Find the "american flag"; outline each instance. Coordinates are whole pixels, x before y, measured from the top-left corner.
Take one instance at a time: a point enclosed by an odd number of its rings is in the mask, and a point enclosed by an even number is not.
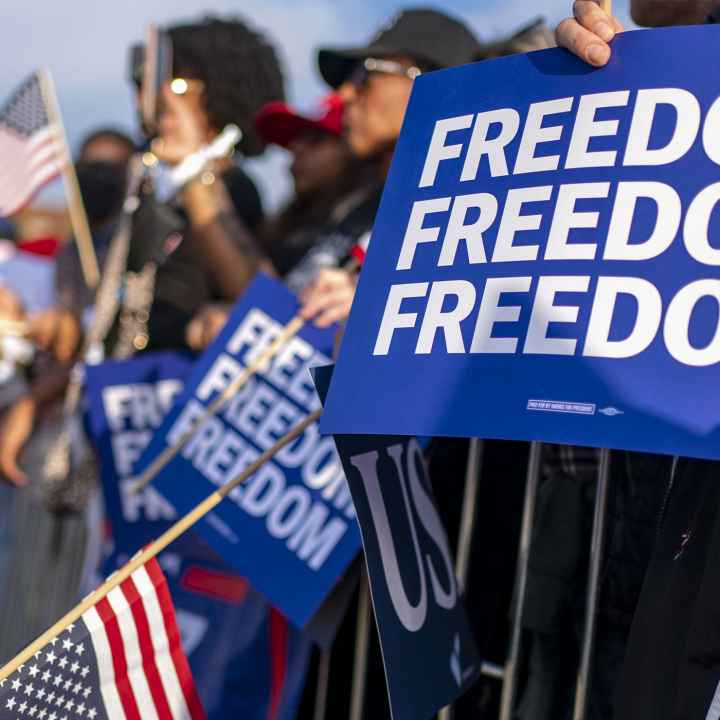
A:
[[[195,687],[187,660],[180,646],[180,637],[166,581],[154,558],[138,570],[85,613],[79,621],[62,632],[14,673],[0,683],[0,720],[195,720],[206,716]]]
[[[22,209],[39,189],[56,177],[62,171],[62,132],[49,119],[41,87],[40,77],[36,72],[22,84],[0,110],[0,217],[10,216]]]

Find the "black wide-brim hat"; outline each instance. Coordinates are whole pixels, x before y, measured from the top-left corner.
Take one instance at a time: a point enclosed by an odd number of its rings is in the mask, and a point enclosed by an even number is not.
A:
[[[401,12],[365,46],[344,48],[322,48],[318,53],[319,70],[324,80],[333,88],[339,87],[349,76],[358,62],[367,58],[407,57],[431,69],[439,69],[464,64],[472,61],[478,47],[478,40],[464,23],[438,11],[427,9],[414,9]]]

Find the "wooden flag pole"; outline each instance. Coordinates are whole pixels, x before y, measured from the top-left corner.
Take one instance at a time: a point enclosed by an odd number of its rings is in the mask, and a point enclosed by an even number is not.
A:
[[[52,78],[48,70],[41,70],[38,75],[41,90],[49,121],[54,125],[59,135],[61,151],[61,167],[71,224],[79,255],[84,280],[88,288],[95,289],[98,285],[100,276],[98,263],[74,165],[69,149],[66,135]]]
[[[305,324],[305,320],[299,316],[295,316],[283,329],[275,339],[260,355],[257,359],[241,372],[238,376],[206,409],[204,413],[174,444],[167,447],[150,463],[146,469],[128,485],[129,492],[132,496],[144,489],[185,446],[199,429],[212,417],[216,415],[223,405],[238,393],[241,388],[256,374],[264,369],[272,359],[287,342],[298,334]]]
[[[278,452],[297,438],[311,425],[320,418],[322,410],[318,409],[309,415],[289,432],[263,453],[241,473],[205,499],[146,548],[140,552],[122,568],[108,578],[104,583],[9,662],[0,671],[0,684],[71,624],[77,622],[83,614],[105,597],[141,567],[156,556],[181,535],[212,510],[230,493],[249,478]]]
[[[174,444],[167,447],[156,457],[140,475],[132,479],[128,486],[128,492],[132,495],[136,494],[148,486],[176,455],[180,452],[196,433],[209,419],[217,414],[224,404],[236,395],[239,391],[254,375],[264,370],[267,365],[284,346],[303,329],[307,321],[297,314],[282,330],[272,343],[263,351],[257,359],[241,372],[235,380],[207,408],[203,415]],[[354,258],[350,258],[341,268],[349,273],[353,273],[360,269],[360,263]]]

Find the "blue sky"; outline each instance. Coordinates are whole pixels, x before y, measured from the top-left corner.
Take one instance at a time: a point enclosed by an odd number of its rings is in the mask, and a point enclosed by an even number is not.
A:
[[[404,7],[431,4],[432,0],[418,3],[389,0],[242,0],[71,0],[62,3],[55,0],[1,0],[0,11],[4,57],[13,59],[0,64],[0,98],[5,98],[22,78],[40,66],[49,67],[55,78],[67,132],[74,148],[83,134],[97,126],[110,124],[132,132],[135,128],[128,85],[125,78],[127,47],[143,38],[146,25],[151,22],[163,23],[208,14],[239,14],[274,39],[283,60],[290,100],[308,108],[325,90],[315,70],[314,51],[319,45],[351,44],[368,39],[380,25]],[[570,0],[449,0],[436,6],[464,18],[485,41],[542,14],[552,26],[570,12]],[[277,150],[253,168],[270,206],[275,206],[287,191],[284,154]],[[615,10],[628,27],[627,0],[615,0]],[[58,198],[57,187],[44,197]]]

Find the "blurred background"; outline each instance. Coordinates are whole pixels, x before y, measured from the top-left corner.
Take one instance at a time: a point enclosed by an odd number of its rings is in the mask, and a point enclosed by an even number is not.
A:
[[[81,137],[91,128],[110,125],[137,136],[137,126],[128,78],[128,50],[132,44],[144,41],[146,25],[195,19],[202,16],[238,13],[276,41],[288,80],[286,88],[289,100],[305,110],[314,106],[317,99],[326,91],[316,70],[314,49],[321,44],[350,44],[367,39],[388,16],[404,7],[433,2],[414,3],[410,0],[365,0],[361,3],[338,0],[218,0],[124,0],[120,2],[84,0],[62,3],[46,0],[29,3],[22,0],[4,0],[0,5],[0,22],[5,60],[0,66],[0,103],[4,102],[17,84],[40,66],[52,70],[71,147],[74,151]],[[542,15],[552,28],[570,12],[570,0],[446,0],[438,5],[445,11],[466,18],[483,42],[509,32]],[[258,184],[267,208],[274,211],[287,196],[290,188],[286,152],[272,147],[261,159],[249,162],[248,172]],[[36,198],[33,209],[47,209],[52,219],[54,206],[63,205],[61,182],[56,180]],[[632,26],[628,11],[629,0],[615,0],[615,12],[628,28]]]

